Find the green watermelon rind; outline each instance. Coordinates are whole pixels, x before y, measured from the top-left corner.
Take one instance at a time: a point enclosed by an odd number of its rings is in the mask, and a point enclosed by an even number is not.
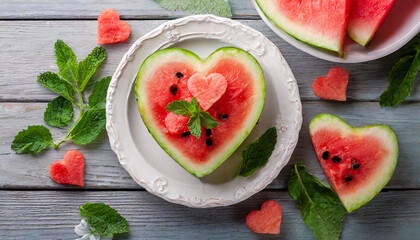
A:
[[[344,56],[343,43],[339,49],[332,48],[326,45],[317,44],[309,41],[304,40],[295,34],[288,30],[286,26],[282,26],[281,24],[268,14],[267,15],[268,10],[265,5],[260,2],[262,0],[255,0],[257,4],[266,17],[277,27],[289,35],[297,40],[306,44],[312,47],[325,51],[336,53],[341,57],[343,57]]]
[[[383,178],[379,179],[372,191],[366,192],[363,199],[359,197],[358,198],[359,194],[353,198],[345,199],[340,198],[344,206],[349,213],[357,209],[365,204],[375,197],[386,185],[388,183],[392,176],[396,167],[399,153],[398,145],[398,141],[395,132],[389,126],[383,125],[371,125],[363,127],[353,127],[346,122],[342,119],[336,116],[329,114],[320,114],[311,121],[309,125],[309,131],[311,136],[319,129],[323,128],[323,127],[327,128],[333,125],[341,125],[340,127],[345,131],[357,132],[360,131],[373,130],[380,131],[385,135],[381,140],[388,140],[390,155],[388,160],[388,164],[384,164],[384,174],[382,174]]]
[[[265,84],[263,72],[257,60],[252,55],[241,49],[233,47],[222,47],[215,51],[206,58],[202,59],[194,53],[188,50],[180,48],[171,48],[159,50],[147,57],[142,64],[137,75],[135,87],[137,103],[142,118],[149,132],[165,152],[189,173],[197,177],[202,177],[211,173],[224,162],[231,155],[232,155],[247,137],[256,124],[263,110],[265,99]],[[144,113],[146,110],[144,104],[143,96],[141,88],[139,87],[142,77],[147,71],[147,65],[156,58],[163,54],[166,54],[173,51],[177,51],[194,60],[202,64],[206,63],[210,59],[218,52],[223,51],[228,54],[244,54],[253,65],[256,71],[259,71],[259,83],[261,87],[261,93],[262,97],[257,107],[257,110],[254,115],[248,123],[243,136],[235,142],[219,157],[215,160],[213,165],[206,171],[197,171],[185,165],[189,163],[182,161],[183,156],[177,153],[167,146],[168,142],[165,142],[165,138],[161,136],[157,128],[153,127],[146,117]]]

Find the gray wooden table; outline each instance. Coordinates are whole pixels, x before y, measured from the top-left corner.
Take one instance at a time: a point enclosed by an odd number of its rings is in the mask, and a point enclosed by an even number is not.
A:
[[[73,229],[80,221],[78,207],[87,202],[104,202],[117,209],[130,223],[130,233],[117,238],[126,239],[313,239],[312,231],[303,223],[298,205],[287,194],[287,182],[290,166],[297,162],[303,162],[311,172],[325,182],[325,178],[315,158],[308,134],[308,122],[319,113],[330,113],[340,116],[353,125],[386,124],[394,129],[399,139],[400,149],[400,158],[394,175],[384,190],[370,202],[360,209],[347,216],[343,224],[342,239],[420,239],[420,79],[419,76],[413,92],[406,102],[395,108],[380,108],[378,98],[387,85],[387,75],[391,67],[400,56],[399,52],[378,60],[366,63],[345,65],[332,63],[317,59],[294,48],[275,35],[261,20],[248,0],[230,0],[234,18],[262,32],[277,45],[288,62],[297,79],[303,103],[304,121],[298,145],[289,164],[267,188],[244,202],[228,207],[208,209],[193,209],[169,203],[150,194],[135,183],[120,165],[105,136],[89,146],[83,147],[66,142],[59,150],[44,152],[36,156],[16,154],[9,148],[14,136],[22,129],[34,124],[43,124],[43,113],[48,102],[56,95],[36,83],[36,76],[43,71],[57,71],[53,49],[54,42],[59,38],[69,44],[80,58],[86,56],[96,45],[96,18],[102,9],[115,8],[131,26],[133,32],[127,42],[105,46],[109,55],[96,76],[111,75],[125,52],[135,40],[167,20],[183,16],[182,12],[172,12],[162,9],[151,0],[97,0],[81,1],[47,0],[34,1],[24,0],[0,0],[0,239],[73,239],[77,237]],[[51,162],[60,159],[68,149],[76,149],[82,152],[86,158],[85,184],[83,188],[57,184],[48,177],[48,168]],[[341,66],[349,71],[348,102],[342,103],[322,101],[314,95],[310,86],[316,77],[324,75],[334,66]],[[259,207],[266,199],[273,199],[281,204],[284,212],[280,235],[255,235],[246,227],[245,218],[248,212]],[[64,131],[50,129],[55,137],[61,137]]]

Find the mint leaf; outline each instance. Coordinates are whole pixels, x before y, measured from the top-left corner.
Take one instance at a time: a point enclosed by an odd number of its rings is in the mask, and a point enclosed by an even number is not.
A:
[[[48,105],[46,110],[44,113],[44,120],[48,125],[56,127],[67,127],[69,124],[73,119],[73,113],[74,115],[73,107],[72,103],[63,97],[59,96],[51,101]]]
[[[77,85],[80,91],[84,90],[91,77],[96,71],[99,66],[104,60],[106,57],[106,49],[102,47],[95,47],[89,55],[83,60],[79,62],[78,67],[78,74]]]
[[[179,101],[174,101],[168,104],[165,108],[166,110],[174,113],[175,114],[179,114],[184,116],[187,117],[191,116],[191,112],[190,111],[191,107],[191,103],[188,102],[184,100],[177,100]]]
[[[101,203],[86,203],[80,207],[80,214],[85,218],[86,222],[90,225],[90,229],[92,233],[108,238],[112,238],[114,234],[127,233],[129,230],[129,226],[127,220],[123,217],[114,209],[108,205]]]
[[[69,61],[65,67],[61,70],[59,71],[59,75],[63,78],[70,82],[77,83],[78,71],[77,67],[77,63]]]
[[[100,133],[105,129],[106,121],[106,116],[105,109],[101,109],[93,108],[86,112],[82,117],[76,124],[70,133],[70,139],[76,144],[80,145],[84,145],[90,143],[97,138]]]
[[[198,114],[195,114],[191,116],[187,124],[189,129],[190,133],[198,139],[200,138],[201,134],[201,129],[200,118]]]
[[[32,126],[28,126],[28,129],[20,131],[15,137],[13,142],[11,148],[18,153],[25,153],[36,154],[54,144],[52,140],[52,136],[48,128],[44,126],[40,125],[36,125]]]
[[[236,174],[245,177],[250,176],[257,170],[267,164],[268,161],[274,149],[277,142],[277,131],[275,127],[271,127],[254,142],[247,146],[241,154],[241,164]]]
[[[57,93],[73,103],[76,103],[74,95],[76,90],[72,84],[66,80],[61,78],[58,74],[51,72],[47,72],[40,74],[37,79],[37,82],[41,84],[48,89]]]
[[[418,52],[413,56],[409,55],[404,57],[397,62],[393,67],[388,77],[389,85],[386,91],[384,91],[380,97],[380,105],[388,107],[397,105],[406,99],[410,94],[412,90],[416,76],[419,70],[420,64],[420,51],[416,51]]]
[[[107,92],[108,87],[112,78],[113,77],[109,76],[103,78],[95,83],[91,94],[88,98],[88,103],[90,108],[96,107],[99,108],[105,108]]]
[[[232,18],[231,8],[229,2],[226,0],[211,0],[213,1],[205,0],[154,0],[158,3],[164,8],[171,10],[179,10],[190,13],[195,14],[212,14],[228,18]]]
[[[207,129],[211,129],[216,127],[220,125],[220,123],[213,118],[209,113],[202,110],[200,110],[200,121],[202,126]]]
[[[74,63],[76,66],[76,57],[72,49],[61,40],[58,39],[54,45],[56,58],[56,63],[61,73],[66,67],[67,67],[68,63]]]
[[[305,166],[301,163],[298,163],[293,166],[291,176],[288,182],[288,190],[289,196],[298,201],[301,209],[302,218],[306,225],[310,227],[314,232],[315,237],[320,240],[339,239],[342,222],[345,217],[346,211],[336,193],[328,186],[320,181],[314,176],[308,173]]]

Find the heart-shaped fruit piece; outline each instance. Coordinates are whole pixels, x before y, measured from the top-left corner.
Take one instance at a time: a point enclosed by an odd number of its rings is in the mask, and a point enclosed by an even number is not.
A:
[[[200,73],[196,73],[190,77],[188,81],[188,89],[193,96],[196,97],[198,102],[202,109],[206,111],[216,102],[220,99],[225,92],[227,87],[227,82],[224,76],[218,73],[211,73],[206,77]]]
[[[321,114],[314,118],[309,125],[310,134],[317,158],[322,167],[328,181],[339,197],[347,211],[350,212],[360,207],[372,199],[387,183],[390,179],[395,169],[398,157],[398,144],[396,136],[392,129],[384,125],[375,125],[363,127],[357,127],[353,128],[340,118],[329,114]]]
[[[130,35],[131,30],[129,25],[127,22],[120,20],[119,14],[113,9],[107,9],[102,11],[98,18],[97,39],[97,44],[110,44],[125,41]]]
[[[333,67],[329,72],[327,77],[320,77],[315,80],[312,86],[314,94],[319,97],[325,99],[331,100],[346,101],[346,93],[348,81],[349,76],[346,70],[340,67]]]
[[[49,170],[49,174],[52,179],[58,183],[66,183],[80,186],[84,186],[84,170],[85,164],[83,155],[79,151],[75,150],[70,150],[65,153],[63,160],[56,161],[51,164]]]
[[[217,50],[204,60],[186,49],[174,48],[160,50],[147,57],[140,68],[137,76],[136,87],[137,102],[142,119],[149,131],[164,151],[190,173],[200,178],[212,172],[228,158],[240,145],[252,130],[261,114],[265,99],[265,85],[261,67],[252,55],[238,48],[226,47]],[[196,107],[192,108],[184,101],[191,102],[194,97],[197,101],[201,111],[198,116]],[[178,113],[169,112],[166,108],[171,103],[177,104]],[[197,137],[191,133],[190,129],[196,130],[201,127],[201,134]],[[212,126],[210,122],[215,120],[221,124],[206,129],[202,126]],[[197,116],[200,121],[197,126]]]
[[[260,210],[255,210],[249,213],[246,218],[246,224],[254,233],[273,234],[280,234],[280,226],[282,218],[282,209],[280,205],[276,202],[272,200],[266,200],[262,205]]]

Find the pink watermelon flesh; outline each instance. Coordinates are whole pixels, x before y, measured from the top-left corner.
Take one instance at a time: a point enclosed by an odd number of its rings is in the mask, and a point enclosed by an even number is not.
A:
[[[107,9],[102,11],[98,18],[97,39],[97,44],[111,44],[125,41],[130,35],[131,29],[128,23],[124,21],[120,20],[119,14],[113,9]]]
[[[395,168],[398,156],[398,143],[394,132],[389,127],[382,125],[375,125],[362,128],[353,128],[341,119],[335,116],[327,114],[321,114],[312,120],[309,127],[311,137],[317,158],[331,186],[337,193],[346,209],[350,212],[358,208],[363,205],[375,196],[384,187],[391,177]]]
[[[329,72],[327,77],[320,77],[315,80],[312,86],[314,94],[319,97],[325,99],[329,100],[346,101],[346,93],[348,82],[349,76],[348,72],[344,69],[340,67],[333,67]]]
[[[153,136],[165,151],[182,166],[193,175],[200,177],[210,173],[226,159],[240,144],[250,132],[255,125],[261,113],[264,102],[265,90],[261,68],[253,57],[242,50],[235,48],[223,48],[216,51],[206,59],[202,60],[193,53],[183,49],[174,48],[159,51],[149,57],[143,64],[139,71],[136,87],[139,109],[144,122]],[[189,134],[185,118],[176,117],[165,109],[168,104],[177,100],[185,100],[189,101],[194,97],[188,87],[188,79],[196,73],[200,73],[207,76],[213,73],[221,74],[227,81],[226,89],[221,97],[207,109],[211,116],[222,124],[210,130],[203,129],[199,139]],[[176,91],[171,91],[170,86],[176,86]]]
[[[353,0],[350,11],[349,15],[348,26],[347,30],[349,37],[361,45],[366,46],[371,40],[383,22],[390,11],[392,7],[396,0]]]
[[[348,14],[350,8],[351,0],[262,0],[256,0],[260,8],[269,19],[280,28],[295,38],[301,41],[317,47],[343,54],[343,45],[346,34]]]
[[[80,186],[84,186],[84,171],[85,163],[83,155],[79,151],[75,150],[70,150],[65,153],[63,160],[55,161],[51,164],[49,170],[49,174],[52,179],[58,183],[64,183],[76,185]]]

